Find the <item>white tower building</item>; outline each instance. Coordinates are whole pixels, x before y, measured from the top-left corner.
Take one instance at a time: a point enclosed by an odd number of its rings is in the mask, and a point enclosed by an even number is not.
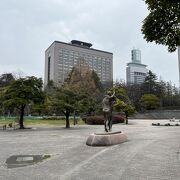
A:
[[[144,82],[146,76],[148,71],[146,67],[147,67],[147,65],[141,64],[141,51],[138,49],[133,49],[131,52],[131,58],[132,62],[128,63],[127,62],[126,75],[127,84],[140,84]]]
[[[178,46],[178,57],[179,69],[179,92],[180,90],[180,46]]]

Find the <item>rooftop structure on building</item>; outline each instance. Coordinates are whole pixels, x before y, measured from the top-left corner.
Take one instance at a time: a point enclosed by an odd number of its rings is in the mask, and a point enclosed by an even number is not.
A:
[[[59,41],[55,41],[49,46],[45,52],[45,66],[44,83],[45,87],[51,79],[57,86],[61,86],[67,78],[73,67],[86,68],[90,70],[94,70],[97,74],[101,81],[103,85],[108,85],[112,84],[113,80],[113,54],[110,52],[105,51],[92,48],[92,44],[90,43],[85,42],[77,40],[73,40],[69,43],[67,43]]]
[[[127,84],[139,84],[143,83],[147,74],[148,70],[146,67],[148,66],[144,64],[141,64],[141,51],[138,49],[133,49],[131,52],[131,58],[132,62],[128,63],[127,62],[126,72],[126,76]]]

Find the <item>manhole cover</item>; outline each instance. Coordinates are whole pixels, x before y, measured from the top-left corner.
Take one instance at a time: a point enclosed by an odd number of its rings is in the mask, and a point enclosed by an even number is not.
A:
[[[32,157],[17,157],[16,160],[16,162],[22,162],[29,161],[33,161],[35,159]]]
[[[35,164],[39,162],[41,162],[45,159],[50,158],[50,155],[13,155],[15,156],[11,156],[6,160],[6,164],[8,168],[14,168],[26,166]]]

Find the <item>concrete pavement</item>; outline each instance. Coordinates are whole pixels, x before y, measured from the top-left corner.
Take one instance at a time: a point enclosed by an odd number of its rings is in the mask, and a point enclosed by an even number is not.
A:
[[[119,145],[104,147],[91,147],[86,145],[86,140],[90,133],[98,133],[103,132],[103,126],[92,126],[88,125],[76,126],[67,130],[63,127],[55,127],[51,126],[45,127],[37,127],[36,129],[18,130],[8,130],[4,131],[0,130],[0,180],[180,180],[180,126],[151,126],[152,122],[159,122],[156,120],[129,120],[129,125],[121,124],[113,125],[113,131],[122,131],[128,136],[128,141]],[[13,155],[46,155],[44,154],[51,155],[51,157],[43,161],[33,165],[15,168],[7,168],[5,163],[7,158]]]

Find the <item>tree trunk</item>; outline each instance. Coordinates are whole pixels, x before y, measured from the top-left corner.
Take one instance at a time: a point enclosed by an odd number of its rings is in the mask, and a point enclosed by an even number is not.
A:
[[[128,124],[128,117],[126,117],[126,124]]]
[[[74,117],[73,121],[74,119],[74,125],[78,124],[77,123],[76,117],[76,113],[75,110],[73,115]]]
[[[125,110],[125,119],[127,125],[128,123],[128,112],[129,111]]]
[[[68,111],[66,111],[66,128],[70,128],[70,124],[69,120],[70,112]]]
[[[20,129],[24,129],[24,125],[23,122],[24,118],[23,120],[24,116],[25,105],[22,105],[21,108],[20,113],[20,117],[19,121]]]

